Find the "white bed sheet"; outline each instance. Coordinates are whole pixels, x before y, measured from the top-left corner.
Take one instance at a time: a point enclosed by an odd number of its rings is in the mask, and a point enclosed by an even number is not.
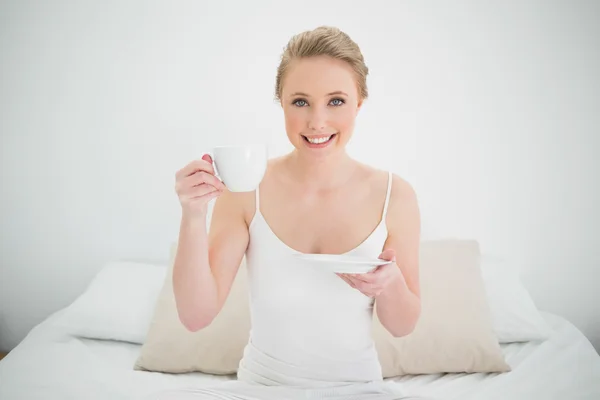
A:
[[[161,389],[189,386],[203,386],[229,379],[234,376],[212,376],[198,373],[177,375],[150,372],[134,371],[132,367],[140,351],[140,346],[128,343],[79,339],[64,334],[52,324],[61,312],[52,316],[32,330],[28,336],[0,363],[0,400],[29,399],[59,400],[71,399],[102,400],[135,399]],[[549,313],[541,313],[555,331],[551,338],[541,343],[527,343],[503,345],[503,350],[513,371],[505,374],[444,374],[409,376],[393,379],[415,394],[432,396],[444,400],[492,400],[501,399],[522,400],[541,399],[600,400],[600,358],[586,337],[569,322],[563,318]]]

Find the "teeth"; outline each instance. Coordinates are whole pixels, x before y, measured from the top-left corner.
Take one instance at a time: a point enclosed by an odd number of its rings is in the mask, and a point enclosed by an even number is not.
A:
[[[326,142],[330,140],[333,135],[332,135],[328,137],[316,138],[307,138],[310,143],[315,144],[321,144]]]

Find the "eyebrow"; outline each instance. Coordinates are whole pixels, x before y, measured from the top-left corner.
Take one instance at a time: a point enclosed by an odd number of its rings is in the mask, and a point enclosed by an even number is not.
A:
[[[345,92],[341,91],[333,91],[335,92],[328,93],[327,96],[334,95],[343,95],[348,96]],[[310,97],[308,94],[301,92],[296,92],[290,95],[291,96],[295,96],[299,95],[301,96]]]

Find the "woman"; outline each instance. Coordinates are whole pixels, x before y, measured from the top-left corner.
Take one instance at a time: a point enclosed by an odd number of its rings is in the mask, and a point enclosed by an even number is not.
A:
[[[359,48],[345,33],[330,27],[322,27],[293,36],[284,52],[276,79],[276,95],[283,109],[288,138],[295,148],[290,154],[271,160],[258,190],[248,193],[232,193],[215,177],[210,157],[206,155],[182,168],[176,175],[176,188],[182,207],[179,243],[174,265],[173,284],[180,321],[192,332],[208,326],[222,308],[242,259],[246,254],[251,301],[252,323],[251,337],[239,366],[238,379],[209,388],[164,392],[153,398],[168,399],[298,399],[302,398],[373,399],[387,400],[408,398],[398,386],[384,381],[370,332],[374,307],[383,326],[394,336],[408,335],[413,329],[420,315],[418,259],[420,220],[416,196],[410,185],[398,176],[363,165],[349,157],[344,148],[352,136],[356,117],[367,95],[366,78],[368,71]],[[301,253],[354,254],[395,261],[367,274],[333,274],[313,268],[293,255]],[[207,203],[216,197],[209,234],[206,229]]]

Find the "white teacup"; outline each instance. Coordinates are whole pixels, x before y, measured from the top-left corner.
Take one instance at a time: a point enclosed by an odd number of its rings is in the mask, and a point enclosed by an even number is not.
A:
[[[229,146],[219,146],[214,148],[212,153],[216,174],[223,182],[229,191],[234,192],[245,192],[254,191],[259,185],[265,173],[267,165],[268,157],[267,147],[264,145],[233,145]]]

